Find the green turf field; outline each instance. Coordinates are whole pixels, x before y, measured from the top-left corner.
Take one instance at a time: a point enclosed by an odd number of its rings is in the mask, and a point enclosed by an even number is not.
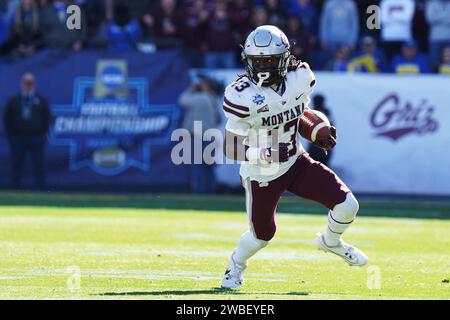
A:
[[[83,196],[62,196],[51,201],[38,201],[46,196],[3,194],[0,209],[0,299],[39,299],[48,298],[81,299],[344,299],[395,299],[400,298],[427,299],[431,298],[450,299],[450,219],[389,218],[363,216],[374,207],[361,203],[361,216],[346,234],[346,240],[358,246],[368,254],[370,262],[366,268],[350,267],[337,257],[316,250],[313,242],[316,231],[322,231],[327,217],[305,207],[302,214],[278,214],[278,234],[272,243],[252,260],[246,274],[246,283],[243,289],[231,292],[217,289],[229,256],[242,232],[246,230],[247,220],[243,212],[234,211],[188,210],[173,206],[173,202],[165,200],[169,209],[150,209],[152,202],[135,207],[132,202],[119,208],[108,207],[108,201],[96,202],[93,196],[83,201]],[[184,206],[189,208],[192,197],[178,197],[188,202]],[[391,206],[395,212],[405,210],[405,206]],[[110,196],[111,202],[120,201],[121,197]],[[285,204],[292,200],[286,200],[280,208],[287,208]],[[218,204],[224,198],[215,198]],[[234,200],[240,204],[240,196]]]

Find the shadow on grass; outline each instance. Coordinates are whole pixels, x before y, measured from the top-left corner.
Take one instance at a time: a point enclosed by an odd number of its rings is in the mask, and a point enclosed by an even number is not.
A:
[[[274,292],[245,292],[228,289],[218,288],[214,288],[207,290],[177,290],[155,291],[144,291],[138,292],[140,291],[132,292],[134,291],[126,292],[113,292],[101,293],[97,295],[104,296],[165,296],[172,295],[176,296],[195,295],[204,294],[227,295],[248,295],[252,294],[277,295],[283,295],[306,296],[310,294],[306,292],[290,292],[286,293]]]

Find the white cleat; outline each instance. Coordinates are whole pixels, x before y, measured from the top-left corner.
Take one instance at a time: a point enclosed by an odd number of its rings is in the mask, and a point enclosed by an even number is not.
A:
[[[351,266],[362,266],[368,263],[368,257],[361,251],[357,248],[348,244],[341,239],[339,244],[336,246],[328,246],[326,243],[322,234],[318,232],[317,236],[316,241],[318,249],[326,252],[330,252],[337,255],[343,259]]]
[[[247,268],[247,263],[245,266],[241,266],[236,263],[233,258],[234,254],[234,252],[231,257],[225,273],[222,281],[221,286],[222,288],[231,289],[235,289],[241,287],[244,282],[243,277],[243,273],[246,268]]]

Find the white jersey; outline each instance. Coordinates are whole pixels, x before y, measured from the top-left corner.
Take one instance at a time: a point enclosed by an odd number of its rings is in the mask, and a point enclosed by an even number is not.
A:
[[[247,77],[241,77],[235,82],[226,87],[225,91],[223,108],[227,119],[226,130],[238,135],[246,136],[244,143],[250,147],[267,148],[280,142],[291,143],[290,158],[287,162],[281,163],[259,161],[254,163],[246,161],[241,163],[240,174],[243,179],[250,177],[251,180],[262,182],[269,182],[286,173],[300,155],[305,151],[298,138],[298,128],[299,118],[310,103],[310,96],[315,85],[315,76],[306,63],[301,63],[296,70],[288,72],[285,79],[285,91],[281,96],[270,87],[259,87]]]

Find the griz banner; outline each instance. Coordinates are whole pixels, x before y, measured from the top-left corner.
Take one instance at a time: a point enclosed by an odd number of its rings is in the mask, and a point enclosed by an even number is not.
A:
[[[32,57],[16,63],[0,66],[0,103],[2,110],[8,98],[20,90],[20,78],[26,72],[33,72],[37,78],[38,91],[49,100],[54,120],[48,138],[46,150],[46,180],[49,187],[75,187],[85,186],[111,188],[128,186],[139,187],[188,185],[189,177],[185,167],[173,165],[169,155],[173,144],[170,139],[172,131],[180,125],[180,109],[176,101],[189,82],[188,71],[177,52],[167,52],[148,55],[140,53],[101,53],[97,52],[65,53],[58,51],[43,51]],[[0,161],[4,164],[9,164],[7,141],[2,125],[0,125]],[[8,186],[9,165],[1,165],[0,171],[0,186]]]
[[[313,96],[319,94],[324,96],[338,134],[338,143],[333,153],[329,165],[354,192],[373,194],[426,195],[450,196],[450,77],[435,75],[376,75],[316,72],[317,84]],[[221,165],[217,167],[217,177],[226,184],[239,185],[238,165]],[[232,83],[241,70],[228,70],[209,74],[226,84]],[[307,149],[307,142],[302,140],[303,146]]]

